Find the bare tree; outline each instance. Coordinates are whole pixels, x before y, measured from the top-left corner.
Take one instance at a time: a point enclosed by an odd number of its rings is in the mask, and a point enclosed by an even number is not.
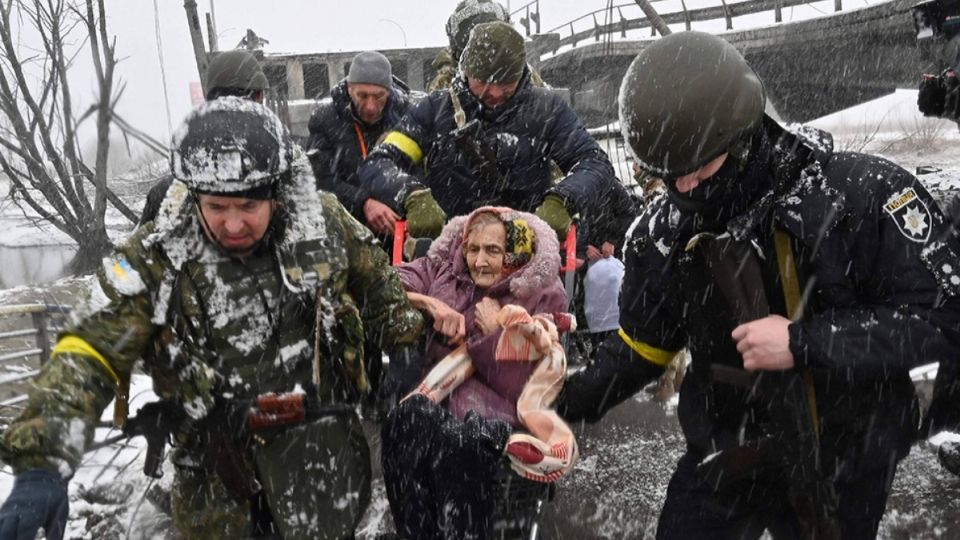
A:
[[[103,0],[0,0],[0,163],[0,169],[11,181],[11,196],[26,212],[30,210],[65,233],[78,243],[78,254],[72,265],[75,272],[91,271],[111,245],[104,225],[108,201],[132,221],[136,222],[138,215],[126,207],[107,186],[110,129],[112,124],[125,125],[114,113],[114,107],[123,90],[122,84],[115,88],[116,42],[108,38]],[[77,116],[68,78],[74,59],[85,50],[92,54],[97,94],[88,109]],[[84,162],[77,131],[86,119],[94,122],[95,142],[94,163]],[[44,50],[31,50],[19,43],[21,32],[37,32]]]

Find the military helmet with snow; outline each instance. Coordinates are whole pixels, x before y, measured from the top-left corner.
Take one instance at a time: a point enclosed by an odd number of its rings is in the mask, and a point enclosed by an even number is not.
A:
[[[667,35],[643,49],[629,66],[621,84],[619,103],[621,129],[641,167],[648,172],[661,177],[677,177],[694,172],[725,152],[761,125],[766,100],[762,82],[740,53],[728,42],[719,37],[702,32],[686,31]]]
[[[190,113],[173,137],[171,157],[171,170],[174,177],[184,182],[192,192],[239,195],[245,192],[268,190],[291,174],[293,145],[287,129],[273,112],[259,103],[236,97],[224,97],[204,103]]]
[[[498,2],[491,0],[464,0],[459,2],[454,11],[447,20],[446,31],[454,60],[458,59],[468,42],[471,30],[478,24],[497,21],[506,22],[510,20],[508,11]]]

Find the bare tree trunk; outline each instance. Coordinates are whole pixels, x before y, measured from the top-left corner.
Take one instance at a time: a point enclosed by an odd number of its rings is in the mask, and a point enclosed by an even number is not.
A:
[[[106,231],[105,216],[109,201],[134,223],[136,216],[108,188],[109,137],[114,115],[113,110],[120,93],[114,91],[115,45],[107,35],[104,0],[0,0],[0,170],[11,182],[11,198],[27,212],[49,222],[78,244],[78,255],[71,266],[75,271],[84,272],[95,269],[111,245]],[[78,119],[75,114],[68,76],[73,58],[85,45],[93,58],[98,94],[91,108]],[[91,117],[95,123],[96,148],[93,166],[84,162],[79,149],[78,129],[83,121]],[[34,50],[21,50],[17,24],[29,22],[41,38],[45,54],[37,55]],[[80,28],[86,34],[81,40],[72,34]]]

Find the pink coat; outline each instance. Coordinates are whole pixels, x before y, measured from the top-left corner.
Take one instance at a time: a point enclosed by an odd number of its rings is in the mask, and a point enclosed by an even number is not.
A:
[[[494,353],[501,331],[485,336],[474,326],[474,307],[483,297],[491,297],[501,305],[514,304],[524,307],[530,314],[567,312],[568,301],[559,275],[559,245],[555,232],[544,222],[534,215],[505,208],[484,207],[467,216],[453,218],[433,243],[426,256],[397,268],[407,291],[423,294],[440,300],[465,316],[468,352],[477,370],[476,374],[454,391],[447,404],[450,411],[462,420],[469,410],[476,410],[486,418],[497,418],[519,426],[516,414],[516,403],[527,380],[536,367],[536,363],[496,363]],[[524,218],[536,234],[535,252],[530,261],[518,270],[485,290],[476,287],[469,274],[463,248],[464,228],[470,217],[479,211],[495,211],[508,218]],[[430,330],[428,334],[424,373],[453,350],[444,338]]]

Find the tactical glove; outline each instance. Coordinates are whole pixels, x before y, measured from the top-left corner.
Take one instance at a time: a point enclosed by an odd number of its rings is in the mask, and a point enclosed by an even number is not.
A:
[[[569,228],[572,222],[572,219],[564,205],[563,201],[559,196],[549,193],[534,214],[548,224],[557,234],[558,238],[561,242],[565,240]]]
[[[943,85],[942,77],[926,74],[924,74],[919,86],[917,103],[918,109],[924,116],[939,116],[943,113],[945,102],[945,89]]]
[[[421,238],[425,237],[432,238],[439,236],[447,217],[431,194],[429,190],[418,190],[408,196],[404,204],[406,210],[407,228],[409,234],[413,237]]]
[[[62,540],[68,517],[69,509],[67,482],[59,473],[41,469],[36,469],[20,473],[15,476],[13,488],[9,496],[0,508],[0,539],[33,539],[42,527],[45,531],[46,539]]]

